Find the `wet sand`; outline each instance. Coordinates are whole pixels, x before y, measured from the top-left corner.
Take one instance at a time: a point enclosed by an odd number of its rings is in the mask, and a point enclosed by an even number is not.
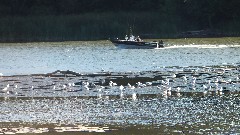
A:
[[[215,95],[238,94],[240,86],[239,71],[239,66],[224,66],[220,67],[188,67],[184,68],[180,67],[172,67],[163,71],[153,71],[131,72],[109,72],[87,73],[78,73],[71,71],[56,71],[52,73],[44,74],[21,75],[13,76],[0,76],[0,97],[5,98],[13,98],[11,97],[20,98],[44,98],[53,97],[57,98],[66,97],[98,97],[99,95],[103,96],[116,97],[120,96],[120,92],[122,91],[126,97],[131,96],[134,91],[139,97],[143,96],[157,96],[162,95],[165,89],[171,89],[171,96],[202,96]]]
[[[213,109],[221,110],[221,106],[230,107],[239,101],[240,87],[239,73],[240,71],[239,65],[224,65],[226,66],[202,67],[169,67],[163,70],[159,71],[125,72],[108,72],[86,73],[79,73],[72,71],[56,71],[52,73],[44,74],[21,75],[11,76],[0,76],[0,92],[1,112],[0,133],[13,134],[23,132],[31,134],[39,133],[44,134],[51,134],[55,135],[68,133],[73,134],[101,134],[132,134],[164,134],[168,133],[173,134],[193,133],[194,134],[217,133],[229,133],[229,127],[235,130],[233,133],[239,132],[236,130],[239,125],[233,117],[238,111],[239,107],[233,108],[233,114],[228,112],[228,108],[222,109],[224,116],[220,115],[221,111],[217,112]],[[224,118],[218,119],[220,123],[214,121],[213,114]],[[141,113],[141,108],[147,109],[146,113]],[[163,107],[158,110],[154,106]],[[228,120],[235,122],[233,126]],[[212,106],[209,113],[208,105]],[[194,104],[195,109],[191,110],[191,108]],[[179,115],[176,119],[173,115]],[[225,119],[225,124],[221,121]],[[167,117],[163,116],[166,112]],[[201,119],[200,123],[196,120]],[[196,114],[193,117],[191,113]],[[212,126],[213,122],[216,125]],[[155,119],[154,114],[157,115]]]

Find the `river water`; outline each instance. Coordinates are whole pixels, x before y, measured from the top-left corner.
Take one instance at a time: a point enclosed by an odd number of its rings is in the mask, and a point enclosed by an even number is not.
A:
[[[94,42],[71,42],[49,43],[22,43],[0,44],[0,103],[0,133],[10,134],[13,133],[21,133],[62,134],[66,133],[70,134],[103,132],[102,134],[211,134],[238,134],[240,125],[240,108],[239,103],[240,99],[239,95],[240,87],[239,73],[240,69],[240,45],[173,45],[158,49],[118,49],[110,43],[105,41],[96,41]]]
[[[62,43],[45,43],[9,44],[0,46],[0,72],[6,75],[31,74],[36,73],[47,73],[59,70],[70,70],[78,72],[98,72],[102,70],[114,72],[125,71],[149,71],[160,70],[166,67],[177,66],[185,67],[190,66],[206,66],[230,64],[240,64],[239,55],[240,47],[236,45],[233,47],[230,45],[200,45],[172,46],[160,49],[116,49],[111,43],[91,42],[64,42]]]

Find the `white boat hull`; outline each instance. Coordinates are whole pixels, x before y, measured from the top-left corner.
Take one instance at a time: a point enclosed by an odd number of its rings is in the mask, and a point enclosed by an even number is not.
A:
[[[119,44],[113,44],[117,47],[123,49],[155,49],[159,47],[153,46],[147,46],[133,45]]]
[[[111,40],[111,41],[116,47],[124,49],[151,49],[162,48],[164,47],[163,44],[159,44],[158,42],[140,42],[134,41],[118,40]]]

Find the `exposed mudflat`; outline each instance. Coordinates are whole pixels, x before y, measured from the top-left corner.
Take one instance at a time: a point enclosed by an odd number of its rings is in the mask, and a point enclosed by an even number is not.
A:
[[[0,79],[0,96],[3,98],[8,98],[12,97],[19,98],[27,98],[68,97],[82,97],[86,98],[91,97],[95,97],[100,98],[105,96],[118,98],[131,97],[134,93],[138,97],[151,96],[149,97],[160,96],[170,97],[179,96],[208,96],[215,95],[238,94],[240,89],[239,70],[239,66],[221,66],[217,67],[187,67],[183,68],[179,67],[172,67],[165,70],[167,71],[153,71],[131,72],[109,72],[87,73],[78,73],[71,71],[57,71],[52,73],[44,74],[23,75],[11,76],[2,76]],[[171,95],[164,93],[168,91]]]
[[[71,132],[75,133],[80,132],[98,132],[123,134],[124,133],[130,133],[123,130],[125,128],[134,130],[136,125],[144,132],[149,132],[149,125],[153,133],[171,133],[175,134],[180,133],[226,133],[230,132],[229,127],[233,130],[233,133],[238,132],[238,123],[240,85],[239,74],[239,66],[220,66],[216,67],[187,67],[183,68],[177,67],[172,67],[163,71],[122,72],[77,73],[72,71],[58,71],[47,74],[19,75],[15,76],[1,76],[0,80],[1,112],[0,120],[2,129],[0,129],[0,133],[19,133],[23,132],[30,133],[47,133],[52,132],[56,134],[61,133]]]

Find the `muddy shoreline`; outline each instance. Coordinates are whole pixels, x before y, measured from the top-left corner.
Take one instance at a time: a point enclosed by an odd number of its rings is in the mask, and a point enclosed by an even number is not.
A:
[[[25,133],[32,134],[39,133],[45,135],[51,134],[55,135],[70,134],[115,134],[119,135],[126,134],[185,134],[206,134],[213,133],[218,134],[239,133],[239,121],[240,81],[239,79],[240,65],[226,65],[224,66],[194,67],[171,67],[156,71],[126,72],[109,72],[79,73],[72,71],[62,71],[58,70],[54,72],[46,74],[19,75],[7,76],[0,76],[0,105],[1,109],[0,124],[0,133],[9,134]]]
[[[161,97],[164,93],[164,89],[171,89],[171,96],[167,97],[186,96],[196,96],[198,97],[212,95],[218,95],[239,94],[240,86],[239,74],[240,70],[239,66],[221,66],[217,67],[172,67],[163,71],[153,71],[131,72],[107,72],[85,73],[79,73],[72,71],[62,71],[58,70],[54,72],[46,74],[19,75],[9,76],[0,76],[0,97],[5,98],[19,97],[26,98],[33,97],[37,98],[58,97],[77,97],[86,98],[99,97],[99,96],[103,97],[107,96],[111,98],[121,98],[121,92],[124,93],[125,97],[131,97],[133,93],[136,93],[137,97]]]

